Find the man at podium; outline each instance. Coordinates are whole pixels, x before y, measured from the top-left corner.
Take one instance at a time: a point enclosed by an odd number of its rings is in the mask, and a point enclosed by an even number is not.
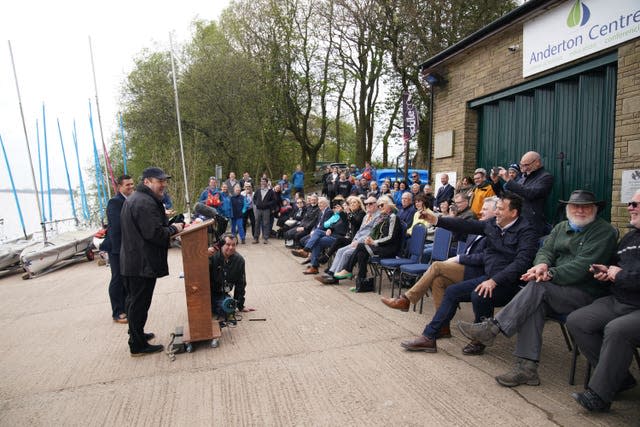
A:
[[[221,319],[226,319],[227,313],[222,305],[225,298],[230,297],[230,293],[233,289],[233,298],[236,302],[236,307],[239,311],[248,312],[254,309],[244,307],[245,299],[245,290],[246,284],[245,263],[244,258],[236,252],[236,239],[230,234],[226,233],[221,237],[220,242],[222,245],[219,250],[215,247],[209,248],[209,252],[214,254],[209,257],[209,268],[211,292],[211,305],[213,314],[217,315]]]

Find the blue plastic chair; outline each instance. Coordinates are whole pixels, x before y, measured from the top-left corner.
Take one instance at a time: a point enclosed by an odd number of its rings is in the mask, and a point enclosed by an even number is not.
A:
[[[445,229],[437,227],[434,236],[434,244],[431,259],[429,263],[425,263],[405,264],[400,267],[400,286],[405,280],[414,282],[425,273],[430,266],[432,262],[439,261],[445,261],[449,256],[449,250],[451,245],[452,233]],[[421,298],[420,313],[422,313],[424,298]]]
[[[416,224],[413,229],[407,245],[407,257],[384,258],[379,261],[379,276],[375,278],[379,280],[379,290],[382,286],[383,273],[386,274],[391,282],[391,297],[393,297],[399,269],[402,265],[420,263],[422,260],[422,254],[427,235],[427,227],[423,224]]]

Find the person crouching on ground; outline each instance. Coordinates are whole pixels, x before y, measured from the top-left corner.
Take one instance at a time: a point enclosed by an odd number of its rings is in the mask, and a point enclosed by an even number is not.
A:
[[[245,293],[246,285],[245,262],[243,257],[236,252],[236,240],[233,235],[226,233],[221,238],[222,245],[219,251],[214,247],[209,247],[209,253],[212,254],[209,259],[209,267],[211,294],[211,301],[212,313],[220,319],[225,319],[226,315],[223,306],[223,302],[225,298],[230,297],[230,293],[233,289],[233,299],[236,300],[238,310],[244,312],[254,311],[253,308],[245,307]]]

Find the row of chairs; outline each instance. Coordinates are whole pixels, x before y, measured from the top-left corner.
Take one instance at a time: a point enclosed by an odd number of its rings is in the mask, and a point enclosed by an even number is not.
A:
[[[436,228],[433,243],[433,249],[430,260],[424,263],[423,250],[427,236],[427,228],[421,224],[415,224],[412,234],[407,243],[407,257],[400,257],[380,259],[379,257],[372,257],[370,264],[374,277],[374,282],[378,290],[378,294],[381,294],[383,277],[387,276],[391,283],[391,298],[395,296],[395,288],[398,287],[398,295],[400,295],[403,284],[413,283],[425,273],[433,262],[446,260],[449,256],[452,236],[451,232],[442,228]],[[568,381],[570,385],[574,385],[578,357],[580,353],[566,325],[567,315],[559,315],[551,312],[548,316],[548,320],[555,321],[559,325],[568,350],[571,354],[571,364]],[[584,383],[586,388],[590,377],[591,365],[587,363]],[[459,241],[457,248],[457,254],[464,253],[466,247],[465,242]],[[636,347],[634,356],[640,370],[640,355]],[[420,303],[420,315],[423,311],[424,296]],[[539,244],[543,245],[544,237]]]

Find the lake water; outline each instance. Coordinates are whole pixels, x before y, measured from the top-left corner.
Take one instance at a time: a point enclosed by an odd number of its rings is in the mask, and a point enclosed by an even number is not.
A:
[[[22,236],[23,232],[14,198],[13,193],[9,192],[0,192],[0,219],[2,219],[0,226],[0,239],[5,239]],[[36,199],[33,193],[18,193],[19,201],[27,233],[39,232],[41,229],[40,221]],[[68,194],[51,194],[51,209],[53,220],[61,220],[73,217],[70,199]],[[49,219],[49,206],[47,198],[45,194],[44,210],[48,221]],[[80,200],[75,200],[76,209],[79,213],[79,218],[81,218],[81,207]],[[69,226],[73,224],[73,221],[68,221]]]

